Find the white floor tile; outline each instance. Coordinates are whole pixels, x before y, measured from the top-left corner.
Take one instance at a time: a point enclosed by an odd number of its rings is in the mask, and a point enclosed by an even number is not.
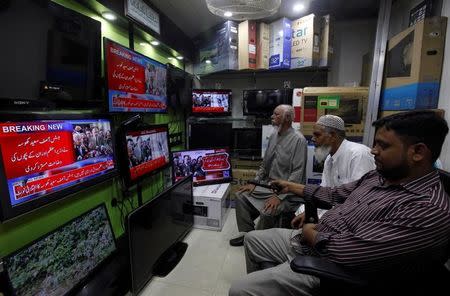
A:
[[[152,280],[140,294],[140,296],[159,296],[157,295],[166,296],[211,296],[211,293],[209,291],[205,291],[200,289],[196,289],[176,284],[170,283],[166,283],[156,280]]]

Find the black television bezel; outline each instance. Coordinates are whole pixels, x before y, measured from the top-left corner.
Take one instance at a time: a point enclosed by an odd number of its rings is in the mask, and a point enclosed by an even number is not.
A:
[[[16,250],[4,257],[6,258],[11,257],[28,248],[32,245],[39,241],[43,240],[57,231],[62,228],[66,226],[76,220],[90,213],[98,208],[103,207],[105,211],[108,222],[113,237],[114,251],[102,261],[87,274],[81,279],[69,290],[67,294],[72,294],[76,291],[80,289],[83,285],[87,283],[90,278],[92,278],[93,274],[101,268],[115,256],[118,252],[117,240],[116,239],[109,214],[105,203],[102,203],[73,218],[59,226],[47,233],[35,239]],[[13,291],[13,287],[8,272],[8,268],[5,262],[5,273],[8,285],[11,292]]]
[[[232,108],[232,97],[233,99],[232,90],[230,89],[192,89],[190,105],[190,111],[192,115],[192,116],[201,117],[214,117],[229,116],[233,113],[231,112]],[[193,109],[193,93],[197,91],[206,92],[227,92],[229,93],[228,106],[228,111],[224,112],[194,112]]]
[[[113,153],[113,159],[115,167],[106,173],[89,180],[69,186],[59,190],[36,198],[13,207],[10,203],[10,199],[4,167],[3,160],[0,147],[0,208],[0,221],[3,222],[18,218],[24,215],[35,211],[79,193],[87,189],[116,177],[118,174],[116,150]],[[0,113],[1,122],[10,122],[8,121],[18,122],[46,120],[75,120],[104,119],[109,120],[111,127],[112,147],[115,148],[114,123],[112,119],[109,115],[101,114],[65,113],[45,113],[34,112],[26,113],[4,114]]]
[[[219,180],[212,180],[203,182],[199,184],[193,180],[192,183],[194,187],[218,184],[228,183],[233,181],[232,170],[230,147],[215,147],[211,148],[206,148],[186,149],[182,150],[174,151],[170,153],[170,163],[172,167],[172,183],[175,184],[181,182],[181,180],[177,181],[176,182],[175,172],[173,168],[173,155],[174,153],[178,153],[196,151],[212,150],[225,149],[228,154],[230,163],[230,177],[225,179]],[[185,176],[185,178],[191,176],[193,179],[193,174],[192,174],[188,176]]]
[[[145,283],[135,291],[135,287],[133,287],[133,270],[132,263],[133,261],[131,257],[133,252],[130,227],[131,218],[134,214],[140,210],[145,207],[150,206],[158,199],[166,194],[171,191],[178,186],[180,186],[189,179],[192,185],[191,187],[191,191],[192,203],[194,198],[193,195],[193,180],[192,175],[185,177],[177,183],[172,183],[174,184],[157,195],[149,201],[140,206],[129,213],[126,218],[126,230],[128,233],[128,240],[130,261],[131,285],[131,289],[134,293],[138,294],[153,276],[149,277]],[[166,250],[176,243],[180,241],[190,232],[193,227],[194,223],[192,223],[189,229],[188,229],[175,240],[171,246],[168,246]],[[194,216],[194,213],[191,214]]]
[[[123,45],[110,39],[106,37],[103,37],[103,54],[104,78],[105,98],[107,106],[106,108],[109,113],[114,114],[124,114],[122,113],[129,114],[135,113],[144,114],[168,114],[169,100],[167,92],[167,78],[168,69],[167,65],[155,60]],[[143,57],[152,61],[160,65],[166,69],[166,73],[165,77],[166,81],[166,109],[163,111],[153,111],[155,112],[147,111],[135,111],[137,110],[129,111],[114,111],[110,110],[109,98],[108,75],[107,47],[108,42],[114,44],[132,52],[137,55]]]
[[[124,184],[127,188],[129,188],[141,182],[145,179],[153,175],[158,173],[171,165],[171,158],[170,160],[171,151],[169,141],[169,129],[168,124],[161,124],[155,125],[143,123],[140,119],[139,121],[133,123],[127,124],[122,124],[119,128],[117,132],[117,138],[116,142],[118,145],[116,151],[118,151],[122,157],[118,157],[119,168],[120,174],[123,178]],[[130,167],[129,169],[128,160],[127,145],[126,136],[127,132],[142,131],[147,130],[156,129],[159,128],[166,128],[166,133],[169,156],[169,161],[163,166],[144,174],[133,180],[131,180]]]
[[[266,117],[271,115],[272,113],[273,112],[268,113],[262,112],[246,112],[245,103],[246,105],[246,100],[244,94],[245,92],[250,91],[256,92],[259,91],[264,91],[262,92],[270,91],[274,91],[278,90],[283,93],[283,102],[279,104],[283,104],[292,105],[293,101],[293,88],[275,88],[273,89],[244,89],[242,92],[242,96],[243,100],[242,101],[242,105],[243,115],[247,115],[262,116]],[[287,95],[289,91],[290,95],[289,98]],[[276,108],[276,106],[273,107]]]

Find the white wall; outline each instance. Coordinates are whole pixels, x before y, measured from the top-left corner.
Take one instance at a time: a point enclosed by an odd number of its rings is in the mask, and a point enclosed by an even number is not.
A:
[[[335,22],[334,43],[334,54],[328,77],[328,86],[345,86],[346,84],[350,86],[353,82],[359,85],[361,80],[362,60],[363,55],[367,53],[373,49],[375,43],[375,39],[377,19],[366,19],[360,20]]]

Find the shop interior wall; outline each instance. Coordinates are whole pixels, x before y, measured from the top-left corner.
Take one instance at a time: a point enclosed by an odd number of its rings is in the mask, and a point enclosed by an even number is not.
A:
[[[120,176],[110,180],[69,196],[62,200],[7,222],[0,224],[0,258],[43,235],[101,203],[105,203],[111,220],[115,236],[118,237],[124,233],[123,223],[125,214],[137,206],[137,197],[135,189],[131,189],[129,202],[122,202],[123,211],[121,212],[118,207],[112,207],[110,202],[114,199],[121,201],[123,197],[120,181]],[[100,21],[102,26],[102,37],[106,37],[125,46],[129,45],[128,29],[119,27],[103,19],[74,0],[53,0],[55,2]],[[170,132],[184,131],[184,116],[170,109],[168,114],[145,115],[144,120],[149,123],[168,123]],[[142,183],[144,202],[153,198],[158,192],[162,191],[169,172],[167,170],[149,178]],[[139,45],[140,40],[135,40],[135,50],[163,63],[168,63],[167,54],[151,47],[143,47]],[[131,116],[131,114],[114,115],[115,124]],[[182,69],[182,64],[177,61],[170,61]],[[176,150],[183,147],[175,147]]]

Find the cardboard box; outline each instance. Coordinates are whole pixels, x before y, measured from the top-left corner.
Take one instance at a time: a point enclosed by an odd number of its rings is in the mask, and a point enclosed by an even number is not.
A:
[[[194,211],[194,227],[196,228],[221,231],[226,219],[228,213],[230,203],[229,200],[231,187],[230,183],[223,183],[221,184],[193,187]]]
[[[269,67],[269,55],[270,33],[270,29],[268,24],[264,23],[260,23],[258,24],[257,25],[257,35],[256,42],[257,40],[256,51],[257,51],[256,58],[257,59],[256,64],[256,68],[259,69],[268,69]]]
[[[239,70],[246,69],[256,69],[256,53],[257,55],[256,46],[256,22],[247,20],[239,24],[238,31],[238,60],[239,64],[238,68]]]
[[[391,115],[403,112],[407,112],[403,110],[398,110],[400,111],[381,111],[379,115],[379,118],[382,118]],[[430,111],[434,111],[440,116],[443,118],[445,118],[445,110],[441,109],[429,109]]]
[[[238,24],[233,21],[227,21],[224,23],[216,26],[207,32],[202,34],[194,40],[195,45],[199,48],[196,64],[194,66],[194,73],[199,75],[225,70],[238,70]],[[205,63],[208,59],[211,63]]]
[[[381,110],[435,109],[438,105],[440,81],[443,61],[445,40],[447,21],[447,17],[432,17],[418,23],[414,26],[407,29],[390,39],[388,43],[388,50],[386,58],[384,86],[381,102]]]
[[[305,87],[303,91],[301,130],[305,137],[310,138],[312,135],[314,125],[320,116],[327,114],[331,114],[339,116],[344,120],[346,128],[346,136],[352,140],[359,141],[364,132],[364,124],[366,115],[369,89],[366,87]]]
[[[291,61],[291,50],[292,36],[291,21],[286,18],[282,18],[270,24],[270,29],[269,60],[269,69],[289,69]]]
[[[231,158],[232,173],[234,177],[235,172],[234,169],[254,169],[259,170],[262,160],[251,160],[235,158]]]
[[[312,184],[319,185],[321,184],[322,176],[324,165],[324,161],[320,162],[318,162],[314,156],[314,152],[315,146],[313,145],[308,145],[307,152],[306,174],[306,184]]]
[[[320,29],[320,51],[319,66],[324,67],[330,66],[334,50],[333,51],[334,29],[334,22],[333,18],[329,15],[321,16]]]
[[[259,170],[253,169],[234,169],[233,172],[233,182],[231,183],[230,196],[230,200],[234,200],[235,196],[235,192],[237,191],[240,186],[244,185],[250,180],[254,180],[258,171]]]
[[[292,22],[292,27],[293,33],[291,55],[291,68],[300,68],[304,67],[317,66],[319,65],[320,51],[320,27],[319,18],[313,14],[309,14]]]
[[[295,116],[293,122],[301,122],[301,108],[303,93],[303,89],[301,88],[294,88],[293,90],[293,94],[292,105],[294,108]]]

